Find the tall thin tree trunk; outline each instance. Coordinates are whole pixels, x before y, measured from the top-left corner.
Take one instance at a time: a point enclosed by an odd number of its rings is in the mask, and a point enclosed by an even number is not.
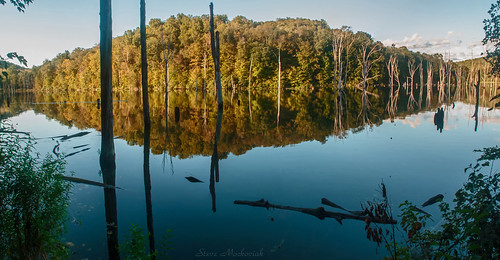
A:
[[[474,119],[475,117],[475,131],[477,131],[478,123],[478,112],[479,104],[480,88],[481,74],[479,69],[478,71],[478,80],[476,86],[475,84],[476,96],[476,100],[475,111],[473,117]]]
[[[427,96],[426,105],[429,106],[431,105],[432,91],[433,78],[432,67],[432,63],[429,61],[427,61]]]
[[[423,61],[421,61],[419,67],[420,77],[420,81],[419,88],[420,86],[419,93],[419,97],[418,106],[420,110],[421,108],[423,96],[424,77],[423,65]]]
[[[112,71],[112,33],[111,0],[100,0],[100,56],[101,78],[101,144],[100,163],[103,179],[103,183],[108,185],[115,186],[116,167],[113,134]],[[117,209],[116,192],[114,188],[104,188],[105,210],[105,214],[107,230],[108,259],[120,259],[118,247],[118,238]]]
[[[280,112],[280,105],[281,87],[281,50],[279,47],[278,52],[278,66],[279,64],[278,73],[278,105],[277,122],[277,126],[279,126]]]
[[[251,59],[249,71],[248,86],[248,94],[249,112],[250,120],[252,120],[252,116],[251,95],[251,83],[252,73],[253,59],[253,55],[251,55]]]
[[[100,0],[100,23],[101,33],[100,54],[101,62],[100,60],[101,72],[101,129],[102,137],[101,135],[102,144],[100,158],[100,160],[110,161],[115,159],[114,143],[113,138],[113,113],[112,90],[112,31],[111,8],[111,0]]]
[[[144,122],[145,126],[149,127],[151,126],[150,119],[149,107],[148,88],[148,83],[147,60],[147,53],[146,40],[145,5],[145,0],[140,0],[140,32],[141,54],[141,64],[142,84],[143,106]]]
[[[210,26],[211,44],[212,54],[214,62],[215,72],[215,79],[217,95],[218,106],[221,110],[223,108],[222,89],[221,83],[220,66],[220,59],[219,36],[219,32],[215,33],[215,29],[213,13],[213,3],[210,3]]]

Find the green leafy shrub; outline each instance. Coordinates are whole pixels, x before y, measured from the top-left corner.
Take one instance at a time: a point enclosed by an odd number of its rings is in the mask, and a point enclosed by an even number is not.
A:
[[[430,216],[420,210],[414,205],[407,201],[400,205],[402,212],[400,225],[406,236],[397,246],[396,253],[391,258],[415,259],[498,259],[500,255],[500,199],[499,188],[500,172],[496,171],[493,166],[494,162],[500,158],[500,148],[496,146],[475,151],[483,153],[475,164],[470,164],[464,171],[469,174],[467,182],[455,194],[454,201],[455,205],[452,209],[447,202],[440,202],[439,207],[443,218],[434,229],[425,228]],[[393,244],[386,244],[388,248],[394,246]]]
[[[34,139],[29,135],[17,132],[9,125],[4,122],[0,122],[0,251],[0,258],[19,259],[60,258],[67,256],[67,249],[60,239],[64,231],[64,225],[67,219],[66,211],[69,201],[69,192],[70,184],[61,179],[65,168],[65,161],[61,158],[54,158],[48,155],[42,160],[34,148]]]

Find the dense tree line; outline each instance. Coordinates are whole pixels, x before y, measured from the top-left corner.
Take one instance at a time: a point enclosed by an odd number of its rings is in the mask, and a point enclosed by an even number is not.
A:
[[[385,66],[391,55],[398,58],[399,81],[404,83],[409,76],[408,61],[411,60],[418,64],[423,61],[425,75],[428,62],[432,64],[434,76],[439,73],[439,67],[443,62],[441,55],[429,55],[412,52],[403,47],[385,47],[379,42],[375,42],[369,34],[362,32],[352,32],[349,28],[331,29],[324,20],[293,19],[289,18],[265,22],[256,22],[239,16],[230,21],[224,14],[215,17],[216,26],[220,34],[221,69],[223,87],[247,87],[250,83],[252,87],[276,88],[278,81],[278,64],[281,63],[281,85],[287,88],[303,88],[335,86],[340,77],[346,78],[349,87],[357,86],[361,79],[362,65],[359,58],[364,47],[375,50],[374,63],[370,72],[370,85],[385,85],[389,77]],[[179,14],[164,21],[151,19],[147,28],[148,82],[151,89],[164,89],[166,74],[169,78],[169,85],[178,88],[201,88],[205,85],[212,90],[214,85],[212,57],[210,51],[209,16],[190,16]],[[40,66],[33,68],[31,72],[34,78],[34,88],[38,90],[66,90],[70,91],[99,89],[99,46],[88,49],[79,48],[61,53],[52,60],[47,60]],[[123,36],[113,39],[113,86],[115,90],[138,90],[141,81],[140,64],[140,33],[138,28],[124,32]],[[345,48],[336,53],[335,44],[340,38],[344,45],[349,44],[349,48]],[[171,54],[168,72],[165,73],[165,60],[167,48]],[[344,65],[344,71],[339,75],[338,60]],[[438,81],[438,77],[433,77],[434,84]]]

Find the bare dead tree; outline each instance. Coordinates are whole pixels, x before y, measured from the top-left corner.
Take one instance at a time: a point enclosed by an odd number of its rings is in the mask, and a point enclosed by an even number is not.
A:
[[[479,69],[478,71],[477,84],[474,85],[476,94],[476,100],[475,111],[472,117],[475,118],[475,131],[477,131],[478,123],[478,116],[479,100],[480,90],[481,74]]]
[[[147,54],[146,40],[145,9],[145,0],[140,0],[140,32],[141,54],[141,67],[142,83],[143,109],[144,119],[144,123],[146,127],[150,127],[151,125],[149,107],[148,85]]]
[[[426,105],[429,106],[431,105],[432,91],[433,80],[432,63],[429,61],[427,61],[427,83],[426,81],[427,89],[427,96]]]
[[[389,78],[389,99],[387,104],[386,109],[391,117],[393,117],[397,109],[397,100],[399,96],[399,86],[396,92],[394,90],[394,81],[399,82],[398,77],[399,77],[398,66],[398,62],[397,57],[391,55],[386,65],[387,67]]]
[[[420,110],[421,108],[423,95],[424,83],[424,74],[423,65],[423,61],[421,61],[419,65],[420,78],[419,91],[419,95],[418,106]]]
[[[210,6],[210,26],[211,44],[212,54],[214,62],[215,72],[215,79],[218,105],[219,109],[222,109],[223,107],[222,88],[221,84],[220,63],[220,55],[219,38],[219,34],[218,32],[214,32],[215,29],[213,13],[213,3],[210,3],[209,8]]]
[[[443,63],[441,62],[439,65],[439,74],[438,93],[438,97],[439,103],[443,102],[444,101],[445,93],[446,75],[446,69]]]
[[[279,126],[280,114],[280,110],[281,84],[281,46],[279,46],[278,51],[278,88],[278,98],[277,96],[278,102],[277,120],[277,127]]]
[[[248,86],[248,94],[249,112],[250,120],[252,120],[252,116],[251,95],[251,83],[252,73],[253,59],[253,55],[251,55],[250,65],[249,69]]]
[[[375,59],[372,58],[379,50],[378,46],[371,47],[367,44],[362,45],[361,55],[357,56],[362,68],[361,72],[361,81],[360,86],[361,84],[362,98],[362,109],[359,116],[362,116],[363,123],[371,123],[368,117],[368,113],[370,108],[370,104],[369,100],[368,95],[375,95],[367,90],[369,81],[379,76],[377,75],[370,77],[370,71],[374,63],[383,58],[380,56]]]
[[[336,30],[333,35],[333,40],[332,45],[334,57],[336,80],[337,90],[341,92],[347,82],[348,56],[353,43],[354,43],[354,37],[349,37],[350,33],[347,27],[344,27],[339,30]]]
[[[108,185],[115,186],[116,174],[116,168],[113,129],[113,112],[112,89],[112,19],[111,0],[100,0],[100,61],[101,83],[101,151],[99,160],[103,178],[103,184]],[[114,188],[104,188],[105,213],[107,232],[108,259],[120,259],[118,247],[118,233],[116,192]]]
[[[445,64],[446,80],[447,84],[446,89],[447,87],[446,98],[446,99],[449,103],[451,100],[451,77],[452,65],[451,60],[448,60]]]
[[[413,109],[413,106],[417,104],[417,103],[414,97],[413,92],[414,75],[416,71],[419,68],[415,65],[415,61],[412,59],[411,58],[408,62],[408,65],[410,77],[410,82],[407,86],[407,90],[409,87],[409,95],[407,107],[409,109]]]
[[[457,66],[456,71],[455,69],[456,79],[457,82],[456,85],[455,96],[454,94],[455,99],[460,100],[461,98],[462,86],[463,82],[462,84],[463,71],[462,66]]]

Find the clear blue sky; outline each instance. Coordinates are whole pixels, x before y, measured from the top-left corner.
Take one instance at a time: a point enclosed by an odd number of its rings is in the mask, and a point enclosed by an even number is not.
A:
[[[387,44],[405,45],[414,50],[430,53],[443,53],[455,60],[464,59],[479,55],[484,49],[480,42],[484,36],[482,20],[488,17],[487,12],[493,0],[310,0],[306,1],[290,0],[214,0],[214,10],[215,14],[227,14],[230,20],[239,14],[255,21],[265,21],[288,17],[297,17],[326,20],[333,29],[345,25],[351,26],[354,31],[364,31],[370,33],[376,40]],[[78,47],[90,48],[99,42],[99,0],[53,0],[47,1],[35,0],[27,9],[25,13],[20,13],[9,3],[0,7],[0,21],[2,25],[2,36],[0,42],[0,55],[4,56],[7,52],[16,51],[28,60],[29,67],[41,64],[44,59],[52,59],[58,53]],[[158,18],[164,20],[170,16],[180,13],[195,15],[208,14],[209,1],[191,0],[179,1],[157,0],[146,0],[147,19]],[[139,0],[113,0],[113,36],[122,35],[125,30],[139,27]]]

